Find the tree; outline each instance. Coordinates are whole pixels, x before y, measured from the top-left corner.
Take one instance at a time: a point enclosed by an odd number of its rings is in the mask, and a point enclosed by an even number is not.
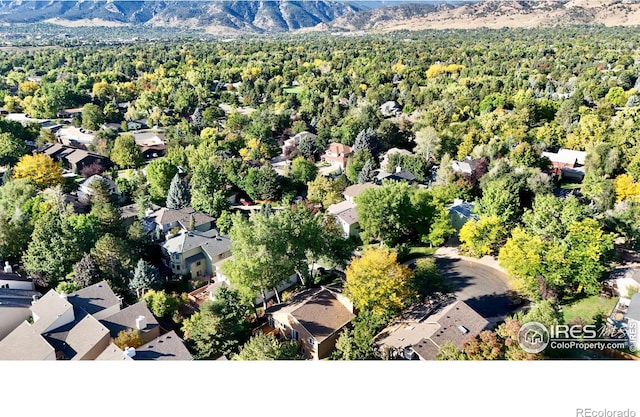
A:
[[[640,194],[640,183],[634,182],[633,177],[627,174],[622,174],[615,178],[614,183],[616,194],[616,202],[619,202],[625,199],[630,199],[637,198]]]
[[[178,168],[165,158],[159,158],[149,163],[146,168],[146,176],[149,183],[149,193],[154,200],[158,201],[162,201],[166,199],[170,185],[172,180],[178,172]]]
[[[441,204],[436,204],[435,213],[433,217],[433,222],[426,237],[426,239],[431,246],[441,246],[450,236],[454,234],[456,230],[451,223],[451,219],[448,208]]]
[[[90,254],[85,253],[81,259],[73,265],[73,280],[80,288],[84,288],[100,281],[101,277],[99,267],[96,261],[92,258]]]
[[[137,348],[145,344],[145,342],[142,337],[141,331],[137,329],[127,329],[119,332],[113,342],[117,346],[122,350],[128,347]]]
[[[94,247],[90,253],[98,265],[105,279],[110,282],[112,288],[118,292],[124,292],[128,289],[131,273],[130,273],[133,263],[130,248],[127,241],[108,233],[98,239]]]
[[[414,188],[403,182],[388,182],[383,183],[383,187],[368,188],[357,198],[356,210],[358,214],[360,227],[362,228],[361,236],[364,242],[369,242],[373,240],[377,240],[392,246],[404,239],[409,240],[420,238],[424,238],[428,235],[434,210],[431,197],[428,191],[422,189]]]
[[[464,351],[460,349],[456,346],[454,342],[448,341],[441,346],[436,360],[468,360],[467,356]]]
[[[395,314],[408,304],[416,299],[416,293],[412,284],[414,276],[410,269],[405,265],[400,265],[397,261],[397,253],[383,248],[366,249],[361,257],[353,260],[346,271],[346,283],[344,293],[352,301],[355,308],[361,311],[370,311],[375,318]]]
[[[266,335],[262,333],[258,333],[249,340],[242,348],[239,354],[232,357],[232,360],[290,360],[297,359],[297,352],[298,348],[295,341],[290,341],[278,342],[273,334]]]
[[[266,164],[259,168],[250,168],[248,171],[246,176],[242,182],[241,186],[253,200],[267,200],[274,201],[278,199],[279,192],[278,181],[278,175],[270,165]]]
[[[470,360],[495,360],[504,358],[504,344],[495,331],[485,330],[473,338],[467,341],[463,346],[463,350],[466,356]]]
[[[367,161],[373,161],[373,157],[371,153],[367,150],[361,150],[353,153],[349,158],[347,162],[346,173],[347,177],[352,184],[358,183],[360,173]]]
[[[312,162],[301,156],[294,159],[291,166],[291,172],[292,178],[296,181],[306,184],[306,183],[315,179],[317,175],[319,170],[317,166]]]
[[[378,140],[377,136],[375,132],[372,128],[367,128],[367,129],[360,131],[356,137],[353,147],[353,151],[354,153],[361,150],[366,151],[372,155],[377,155],[378,149]]]
[[[158,291],[152,289],[143,294],[143,299],[152,313],[157,317],[172,317],[178,310],[181,306],[185,304],[187,298],[185,294],[180,295],[175,293],[167,294],[164,290]]]
[[[450,283],[441,275],[437,266],[433,258],[423,258],[417,260],[415,264],[413,285],[417,292],[423,297],[424,297],[438,293],[450,293],[453,289]]]
[[[500,245],[506,237],[507,232],[500,219],[496,216],[485,216],[477,220],[471,219],[464,224],[459,233],[459,237],[461,242],[461,250],[473,256],[478,257],[495,253]]]
[[[246,319],[249,314],[250,307],[242,299],[238,291],[226,288],[220,288],[215,293],[212,301],[208,301],[201,305],[200,312],[193,315],[183,322],[183,329],[187,343],[196,353],[197,358],[215,358],[221,355],[230,356],[238,352],[240,347],[250,338],[250,324]]]
[[[332,204],[342,201],[341,190],[337,181],[326,177],[323,175],[319,175],[312,181],[308,183],[307,199],[311,202],[321,204],[325,208]]]
[[[301,139],[297,147],[298,150],[304,158],[314,161],[318,157],[319,149],[315,138],[310,135],[304,135]]]
[[[228,181],[221,167],[206,161],[202,161],[196,166],[190,182],[191,192],[191,206],[195,209],[209,214],[217,218],[229,207],[227,188]]]
[[[129,133],[126,133],[116,138],[111,154],[112,161],[121,168],[138,168],[144,161],[141,150],[136,144],[133,135]]]
[[[166,207],[172,209],[178,210],[189,206],[191,201],[191,197],[186,183],[183,181],[178,173],[172,179],[167,195],[166,202]]]
[[[373,163],[371,159],[370,159],[365,162],[365,163],[360,172],[358,178],[358,183],[361,184],[369,182],[372,182],[375,178],[374,168]]]
[[[497,216],[503,224],[507,224],[515,222],[521,212],[520,201],[520,185],[515,181],[506,176],[491,180],[486,183],[482,189],[482,198],[477,201],[475,211],[481,216],[486,217]]]
[[[426,161],[438,158],[441,146],[440,145],[440,139],[435,128],[428,126],[416,132],[415,139],[416,146],[415,147],[415,152],[424,157]]]
[[[13,170],[13,177],[17,179],[24,178],[32,182],[37,187],[41,189],[62,184],[63,180],[62,174],[63,170],[62,167],[46,154],[36,154],[32,155],[25,155],[20,158]]]
[[[12,166],[16,164],[20,158],[28,152],[25,141],[9,133],[0,133],[0,166]]]
[[[377,355],[374,349],[374,340],[379,330],[387,323],[384,319],[374,316],[370,311],[364,311],[352,320],[353,330],[347,329],[342,332],[336,342],[336,349],[332,356],[333,359],[340,360],[358,360],[375,359]]]
[[[158,289],[161,285],[161,280],[157,268],[140,258],[134,270],[132,279],[129,283],[129,288],[135,291],[138,298],[141,298],[144,294],[145,290],[152,289]]]
[[[97,104],[88,103],[83,107],[82,112],[82,126],[87,129],[94,131],[99,129],[104,122],[105,118],[102,110]]]

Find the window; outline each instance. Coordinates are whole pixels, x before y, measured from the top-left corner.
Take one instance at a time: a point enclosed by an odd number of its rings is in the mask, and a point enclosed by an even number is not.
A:
[[[272,316],[269,316],[268,319],[268,323],[270,327],[275,329],[276,328],[275,321]]]
[[[315,341],[313,337],[311,337],[308,339],[308,343],[311,345],[314,345],[315,343]]]
[[[298,339],[298,332],[294,329],[292,329],[291,332],[291,336],[292,340],[293,340],[297,341]]]
[[[196,265],[199,266],[201,265],[201,261],[197,261]]]
[[[202,271],[198,270],[196,275],[199,277],[202,275]]]
[[[180,270],[180,265],[176,265],[176,269],[179,270]]]

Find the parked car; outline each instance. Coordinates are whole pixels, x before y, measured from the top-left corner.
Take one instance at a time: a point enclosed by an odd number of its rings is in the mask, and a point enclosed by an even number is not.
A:
[[[239,200],[242,205],[247,206],[251,205],[252,204],[251,201],[249,201],[243,198],[242,198]]]

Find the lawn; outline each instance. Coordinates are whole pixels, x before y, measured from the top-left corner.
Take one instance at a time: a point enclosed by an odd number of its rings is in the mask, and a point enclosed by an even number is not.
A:
[[[610,298],[602,297],[595,295],[590,297],[582,299],[571,304],[562,306],[565,322],[569,322],[577,317],[580,317],[588,323],[592,321],[593,317],[599,313],[609,314],[617,302],[617,298]]]
[[[562,183],[560,186],[561,189],[565,189],[569,190],[576,189],[580,189],[582,185],[581,183]]]
[[[302,92],[302,87],[300,86],[295,86],[293,87],[284,88],[283,90],[283,93],[288,94],[298,94]]]
[[[439,247],[419,246],[415,246],[410,248],[407,258],[410,259],[419,258],[428,256],[433,255],[438,248]]]

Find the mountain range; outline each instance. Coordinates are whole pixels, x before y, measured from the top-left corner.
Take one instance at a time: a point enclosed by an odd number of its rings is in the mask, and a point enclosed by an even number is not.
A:
[[[143,25],[167,27],[171,26],[201,29],[210,33],[266,33],[302,30],[309,31],[379,31],[491,27],[489,28],[552,26],[577,24],[640,25],[640,0],[483,0],[435,1],[376,1],[271,0],[227,1],[169,0],[132,1],[122,0],[0,0],[0,23],[47,22],[70,26],[87,25]]]

